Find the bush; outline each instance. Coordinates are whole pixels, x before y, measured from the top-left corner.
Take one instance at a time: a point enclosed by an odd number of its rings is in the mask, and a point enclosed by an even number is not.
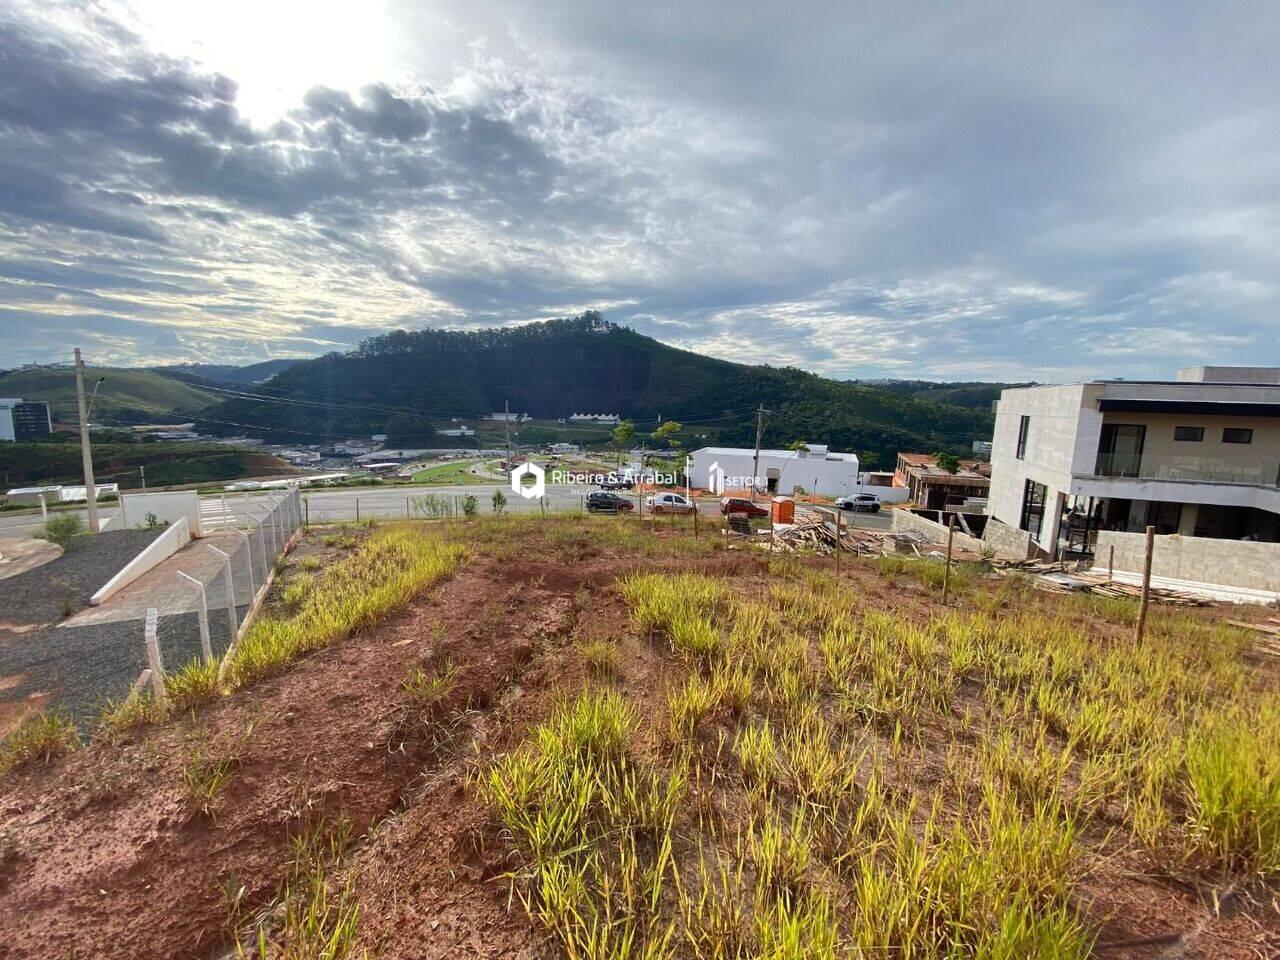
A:
[[[72,540],[83,533],[83,524],[78,515],[70,514],[49,519],[45,524],[39,536],[60,546],[64,551],[68,549]]]
[[[469,517],[477,516],[478,508],[478,498],[473,494],[467,494],[463,499],[462,504],[464,516]]]
[[[495,489],[491,499],[494,514],[502,514],[507,504],[507,499],[500,489]]]

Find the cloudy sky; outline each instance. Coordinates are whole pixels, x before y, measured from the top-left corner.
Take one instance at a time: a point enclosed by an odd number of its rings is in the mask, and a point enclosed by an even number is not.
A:
[[[1280,3],[797,3],[486,1],[156,0],[0,1],[0,366],[65,359],[75,343],[97,362],[245,361],[342,349],[382,329],[505,325],[593,309],[671,343],[730,359],[797,365],[829,375],[1058,380],[1084,376],[1162,376],[1191,363],[1280,363]]]

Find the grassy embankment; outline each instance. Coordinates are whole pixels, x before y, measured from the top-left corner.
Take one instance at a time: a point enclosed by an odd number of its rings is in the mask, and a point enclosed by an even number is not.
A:
[[[509,833],[519,864],[510,877],[520,900],[569,957],[821,958],[848,955],[883,957],[1083,958],[1092,952],[1096,921],[1079,895],[1083,878],[1111,858],[1133,855],[1161,874],[1213,880],[1225,888],[1280,872],[1280,704],[1273,679],[1246,664],[1244,633],[1175,610],[1154,610],[1148,642],[1136,649],[1126,637],[1133,604],[1049,601],[1012,581],[993,594],[959,583],[964,605],[916,619],[866,605],[825,575],[780,563],[782,578],[762,595],[744,599],[723,580],[694,574],[635,576],[620,583],[636,628],[686,668],[667,693],[665,716],[655,726],[632,692],[603,680],[566,702],[515,751],[483,766],[477,790]],[[1100,617],[1121,621],[1122,629],[1096,629]]]

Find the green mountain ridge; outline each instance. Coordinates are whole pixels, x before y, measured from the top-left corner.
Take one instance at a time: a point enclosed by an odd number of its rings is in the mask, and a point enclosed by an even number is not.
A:
[[[750,445],[755,437],[754,409],[762,403],[767,410],[764,445],[781,446],[798,439],[829,444],[834,449],[871,453],[885,467],[900,450],[969,452],[973,440],[990,438],[993,420],[991,409],[933,401],[892,389],[831,380],[795,368],[745,365],[685,351],[608,322],[594,311],[576,317],[512,327],[465,332],[432,330],[391,332],[362,342],[356,350],[292,364],[263,385],[248,389],[262,399],[228,399],[205,411],[211,429],[240,423],[272,431],[273,439],[388,434],[392,443],[445,445],[434,429],[454,417],[472,422],[509,404],[511,410],[542,420],[566,419],[575,413],[613,413],[636,420],[640,433],[652,430],[660,418],[685,424],[679,438],[686,448],[705,444]]]
[[[99,378],[103,378],[93,405],[91,420],[123,424],[135,424],[189,420],[220,398],[210,392],[150,370],[112,367],[87,367],[85,374],[86,391],[91,394]],[[0,396],[49,402],[54,420],[68,423],[77,423],[74,371],[70,366],[32,367],[0,372]]]

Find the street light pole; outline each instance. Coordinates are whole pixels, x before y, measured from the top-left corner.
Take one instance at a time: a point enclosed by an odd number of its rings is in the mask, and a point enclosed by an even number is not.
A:
[[[84,384],[84,367],[80,348],[76,347],[74,353],[75,380],[84,478],[89,532],[94,535],[100,531],[96,499],[96,490],[94,478]]]
[[[767,412],[762,403],[758,406],[757,416],[754,457],[751,484],[750,500],[754,503],[759,472],[759,463],[764,417]]]

